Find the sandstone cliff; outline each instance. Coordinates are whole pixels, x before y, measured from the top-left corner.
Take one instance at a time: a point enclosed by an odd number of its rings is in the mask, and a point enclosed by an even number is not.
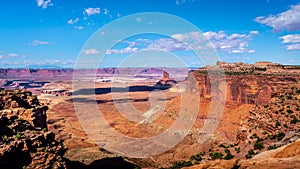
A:
[[[64,147],[60,142],[56,141],[54,133],[47,131],[46,114],[47,107],[40,107],[37,99],[28,92],[22,91],[1,91],[0,94],[0,165],[2,169],[35,168],[66,168],[66,164],[63,158],[66,149]]]

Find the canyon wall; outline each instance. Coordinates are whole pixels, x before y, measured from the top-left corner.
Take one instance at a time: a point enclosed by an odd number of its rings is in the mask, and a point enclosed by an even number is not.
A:
[[[225,96],[225,103],[234,105],[251,104],[258,104],[260,105],[267,104],[272,96],[280,96],[281,92],[279,88],[284,85],[289,86],[289,84],[296,83],[300,80],[300,76],[279,75],[277,76],[253,75],[224,75],[224,77],[212,75],[211,77],[207,74],[203,74],[196,71],[191,71],[188,79],[192,79],[192,76],[196,80],[196,84],[190,82],[188,86],[188,91],[196,90],[194,85],[198,86],[198,90],[200,95],[200,98],[205,99],[209,99],[214,96],[212,96],[212,90],[216,91],[216,95],[220,95]],[[223,84],[225,87],[225,91],[221,90]],[[225,77],[225,85],[224,83],[224,79]],[[221,92],[223,93],[217,93]]]

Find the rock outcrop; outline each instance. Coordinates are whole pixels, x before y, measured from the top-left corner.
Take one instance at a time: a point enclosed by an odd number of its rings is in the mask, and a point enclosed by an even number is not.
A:
[[[46,115],[46,111],[48,110],[47,106],[41,106],[36,96],[33,96],[30,92],[19,90],[11,90],[13,91],[6,90],[2,90],[4,91],[0,91],[0,111],[1,113],[5,113],[9,117],[14,115],[19,117],[24,120],[27,120],[33,127],[41,129],[47,128]]]
[[[163,78],[158,81],[154,86],[154,88],[158,89],[162,89],[163,90],[168,89],[174,87],[177,83],[176,81],[170,78],[169,73],[168,74],[165,70],[163,73]]]
[[[193,71],[195,72],[191,72],[190,76],[195,76],[199,90],[200,98],[209,98],[212,94],[212,89],[216,90],[217,92],[222,90],[218,90],[223,84],[219,83],[223,81],[216,79],[212,78],[226,78],[226,93],[216,93],[219,95],[225,95],[226,100],[225,101],[226,104],[240,105],[245,104],[257,104],[262,105],[268,103],[272,96],[276,95],[280,95],[280,89],[283,85],[287,85],[297,83],[300,77],[298,76],[273,76],[251,75],[224,75],[224,77],[209,77],[209,75],[200,73],[197,71]]]
[[[1,97],[0,102],[1,107],[0,110],[0,165],[2,169],[35,168],[46,168],[50,169],[54,168],[61,169],[66,168],[66,164],[63,158],[63,156],[66,150],[62,144],[55,140],[55,136],[53,132],[47,132],[46,115],[47,106],[40,106],[38,100],[28,92],[22,91],[1,91],[0,94]]]

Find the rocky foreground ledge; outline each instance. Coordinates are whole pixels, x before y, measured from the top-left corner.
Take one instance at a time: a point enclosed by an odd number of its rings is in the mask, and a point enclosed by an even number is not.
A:
[[[94,168],[113,169],[113,168],[124,169],[141,168],[122,157],[115,155],[100,149],[93,149],[94,154],[90,151],[86,152],[81,149],[78,149],[79,151],[72,150],[69,154],[70,158],[64,156],[67,149],[61,141],[56,141],[54,132],[49,132],[47,126],[47,119],[46,112],[49,107],[41,105],[36,96],[32,95],[32,93],[22,90],[0,90],[0,169],[60,169],[71,168],[90,169]],[[89,161],[88,165],[81,161]]]
[[[3,90],[0,93],[0,165],[2,169],[25,168],[53,168],[62,169],[67,167],[63,156],[66,150],[62,143],[55,140],[55,135],[47,130],[46,116],[47,106],[41,106],[37,98],[29,92],[18,90],[13,91]]]

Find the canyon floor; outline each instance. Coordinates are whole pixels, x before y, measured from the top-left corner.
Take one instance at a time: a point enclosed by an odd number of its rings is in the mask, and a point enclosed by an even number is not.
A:
[[[237,90],[245,90],[244,96],[235,96],[238,97],[246,97],[249,91],[253,93],[268,92],[260,99],[265,100],[260,103],[248,103],[245,101],[230,99],[226,101],[223,113],[219,123],[215,131],[210,135],[208,140],[202,143],[199,143],[202,128],[208,116],[208,113],[211,108],[211,102],[210,97],[202,93],[204,97],[199,100],[199,110],[192,127],[186,137],[175,146],[163,153],[158,155],[154,155],[148,158],[126,158],[141,166],[151,168],[170,167],[177,162],[192,161],[194,165],[200,162],[194,159],[196,155],[201,156],[201,162],[208,162],[214,159],[230,159],[234,158],[245,159],[249,159],[257,154],[283,146],[296,141],[300,137],[298,121],[299,115],[299,79],[292,83],[288,80],[289,85],[279,85],[272,87],[282,92],[278,95],[274,94],[266,89],[258,83],[253,81],[261,78],[254,78],[249,83],[255,83],[251,91],[242,87]],[[164,93],[166,104],[164,109],[157,108],[158,117],[153,117],[152,122],[145,122],[144,114],[151,109],[149,97],[154,92],[145,90],[132,91],[125,95],[121,92],[115,96],[111,92],[99,93],[95,97],[88,94],[90,92],[78,93],[75,97],[77,102],[76,106],[82,106],[86,113],[94,110],[93,106],[97,105],[109,127],[123,135],[135,138],[149,138],[160,134],[168,130],[177,120],[179,112],[182,107],[182,93],[177,89],[170,90],[160,91]],[[99,149],[99,146],[124,157],[129,156],[125,152],[121,152],[122,148],[132,147],[132,151],[136,151],[137,146],[127,140],[114,140],[115,135],[113,135],[106,125],[101,126],[95,125],[98,130],[83,129],[82,124],[79,119],[74,107],[74,101],[71,96],[50,99],[56,104],[50,104],[48,113],[50,130],[55,132],[58,139],[63,141],[70,151],[66,152],[66,157],[72,160],[81,160],[87,164],[94,160],[87,160],[94,157],[96,155],[89,152]],[[111,83],[98,83],[95,87],[101,91],[110,87]],[[110,144],[108,146],[104,144],[98,144],[86,134],[96,135],[97,139]],[[76,152],[82,151],[86,158],[79,157]],[[155,145],[148,150],[159,149],[161,145]],[[222,155],[221,157],[212,157],[212,153],[218,153]],[[156,104],[160,105],[159,98],[152,97],[152,101],[156,99]],[[139,84],[137,86],[151,86],[155,84]],[[128,104],[133,106],[136,110],[127,109]],[[196,102],[190,102],[189,108],[193,107]],[[234,95],[236,89],[228,89]],[[125,145],[119,145],[121,141]],[[95,134],[100,131],[102,134]],[[238,77],[247,79],[248,77]],[[88,117],[89,119],[97,117]],[[237,77],[229,77],[235,79]],[[92,99],[96,99],[95,103]],[[92,157],[88,157],[91,153]]]

